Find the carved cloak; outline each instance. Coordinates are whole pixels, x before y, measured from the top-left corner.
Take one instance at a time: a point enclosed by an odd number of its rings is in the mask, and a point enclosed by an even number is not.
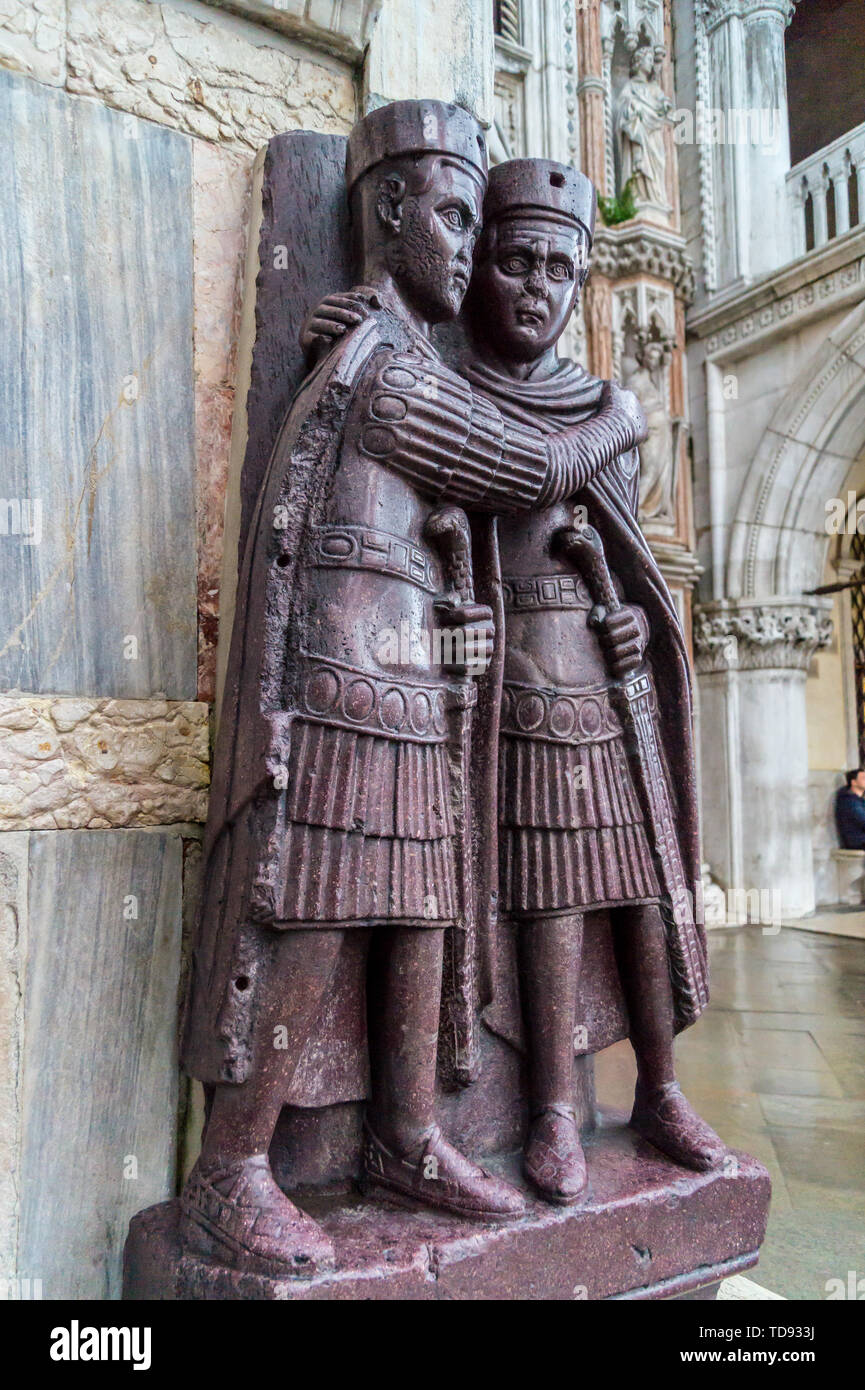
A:
[[[676,801],[676,825],[684,869],[693,894],[695,922],[705,982],[707,976],[705,931],[702,916],[698,805],[693,741],[691,679],[685,639],[672,596],[638,523],[639,468],[635,450],[608,467],[572,501],[585,504],[592,525],[600,532],[609,562],[626,584],[626,601],[643,607],[652,633],[649,657],[658,699],[657,721]],[[494,401],[504,416],[552,434],[591,416],[598,408],[604,383],[573,362],[563,362],[560,370],[548,379],[520,381],[499,374],[471,354],[461,365],[461,372],[478,391]],[[505,1013],[513,1011],[496,995],[513,995],[512,983],[504,980],[506,970],[496,918],[495,887],[489,883],[487,896],[481,898],[479,920],[481,1003],[487,1023],[497,1032],[513,1037],[513,1029],[504,1022]],[[487,736],[475,742],[479,784],[498,760],[498,717],[505,643],[498,643],[498,659],[479,691],[479,726]],[[496,538],[483,518],[476,523],[476,557],[484,557],[487,587],[496,597],[502,590]],[[672,971],[677,1030],[693,1023],[702,1010],[683,996]]]
[[[391,316],[374,315],[336,347],[304,381],[288,411],[273,451],[252,519],[238,582],[235,616],[218,734],[204,850],[202,897],[196,926],[180,1057],[187,1072],[206,1083],[244,1081],[250,1073],[253,1025],[259,992],[266,987],[269,950],[267,923],[272,920],[279,845],[280,786],[286,787],[291,727],[296,711],[295,677],[303,620],[299,607],[297,578],[310,528],[319,520],[339,461],[346,415],[372,355],[383,346],[407,347],[406,331]]]

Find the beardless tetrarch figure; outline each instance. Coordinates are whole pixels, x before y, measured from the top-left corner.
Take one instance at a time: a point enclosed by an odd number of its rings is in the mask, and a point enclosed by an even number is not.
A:
[[[708,1001],[704,934],[693,910],[699,899],[699,853],[688,661],[679,619],[665,582],[638,526],[639,458],[629,447],[569,501],[499,522],[506,623],[499,756],[500,909],[518,923],[519,992],[527,1033],[531,1121],[524,1159],[525,1174],[544,1198],[564,1205],[579,1200],[588,1182],[572,1094],[575,1031],[585,913],[608,908],[639,1077],[630,1125],[642,1136],[685,1167],[707,1170],[721,1164],[727,1149],[682,1094],[674,1075],[673,1035],[696,1018]],[[475,390],[515,422],[553,432],[595,417],[609,387],[555,350],[585,283],[594,227],[595,191],[587,178],[566,166],[543,160],[516,160],[493,168],[484,205],[484,224],[463,316],[472,345],[460,368]],[[584,507],[605,566],[610,561],[617,602],[603,617],[574,560],[574,502]],[[318,308],[309,330],[327,335],[362,321],[363,307],[338,296]],[[484,1019],[494,1031],[515,1042],[522,1031],[497,983],[494,963]],[[655,765],[641,764],[630,726],[635,716],[653,727],[645,736],[660,750]],[[630,721],[618,695],[628,685],[638,696]]]
[[[696,1016],[707,1001],[704,936],[694,920],[670,920],[670,883],[686,886],[695,902],[699,873],[687,658],[676,609],[637,524],[639,460],[629,449],[569,503],[499,522],[506,630],[499,766],[500,908],[518,920],[521,995],[528,1036],[532,1120],[524,1159],[527,1178],[548,1199],[566,1204],[580,1196],[587,1178],[573,1107],[572,1065],[584,914],[608,908],[639,1074],[631,1124],[643,1137],[685,1166],[706,1170],[722,1162],[726,1147],[684,1098],[675,1080],[673,1033]],[[596,412],[604,384],[557,354],[556,345],[574,309],[587,272],[594,227],[595,194],[590,181],[572,169],[539,159],[495,166],[483,206],[485,221],[465,310],[472,346],[463,373],[508,416],[558,430]],[[610,561],[620,604],[597,623],[594,596],[568,547],[575,502],[584,509]],[[649,674],[661,767],[640,772],[616,685]],[[676,803],[675,823],[661,850],[659,806]]]

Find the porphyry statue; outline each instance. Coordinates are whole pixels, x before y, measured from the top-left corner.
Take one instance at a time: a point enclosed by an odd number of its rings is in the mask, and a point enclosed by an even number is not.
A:
[[[700,914],[701,886],[689,668],[683,632],[671,595],[638,525],[640,456],[631,445],[575,494],[527,513],[502,515],[492,553],[499,553],[506,633],[485,683],[484,704],[495,711],[498,738],[499,912],[518,922],[517,960],[507,959],[494,916],[479,914],[480,1000],[488,1027],[517,1045],[526,1036],[529,1058],[530,1123],[523,1168],[533,1187],[549,1201],[569,1205],[585,1194],[587,1172],[573,1100],[573,1062],[585,914],[608,909],[639,1077],[630,1124],[641,1136],[686,1167],[706,1171],[721,1164],[728,1150],[682,1094],[675,1075],[673,1036],[699,1016],[708,1000],[705,933]],[[550,437],[598,417],[611,386],[558,355],[557,347],[588,272],[594,227],[596,192],[584,174],[552,161],[527,159],[498,164],[491,171],[470,289],[462,312],[469,343],[460,371],[472,388],[516,426],[538,429]],[[350,296],[335,296],[320,305],[309,327],[324,338],[364,322],[366,307]]]
[[[434,1101],[445,934],[470,988],[464,938],[473,909],[467,841],[469,712],[474,696],[473,672],[484,665],[495,638],[489,608],[474,602],[463,509],[490,515],[542,511],[575,494],[645,436],[645,422],[633,395],[608,385],[590,415],[556,431],[514,419],[444,362],[430,340],[431,326],[457,316],[468,287],[487,178],[484,131],[466,111],[427,100],[381,107],[359,122],[349,137],[346,176],[364,320],[313,367],[287,413],[260,493],[241,569],[206,836],[204,888],[194,950],[183,1044],[183,1064],[212,1096],[202,1150],[181,1197],[181,1236],[187,1248],[244,1270],[308,1276],[331,1265],[334,1251],[325,1232],[280,1190],[269,1167],[268,1148],[282,1105],[320,1105],[321,1086],[341,1059],[314,1054],[316,1020],[340,1010],[344,1034],[368,1043],[368,1076],[355,1075],[348,1091],[331,1084],[328,1100],[367,1098],[364,1167],[370,1189],[468,1217],[506,1219],[522,1215],[524,1197],[450,1146],[436,1124]],[[385,636],[406,627],[412,639],[394,652]],[[463,641],[446,644],[423,639],[444,632]]]

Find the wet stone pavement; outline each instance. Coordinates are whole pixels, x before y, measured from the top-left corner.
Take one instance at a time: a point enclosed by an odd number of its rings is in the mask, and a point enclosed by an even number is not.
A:
[[[865,941],[782,928],[775,934],[756,925],[710,931],[712,1001],[704,1018],[677,1041],[678,1074],[686,1094],[729,1145],[761,1160],[771,1174],[773,1194],[768,1231],[759,1266],[749,1276],[758,1283],[788,1299],[821,1299],[862,1279],[860,1296],[865,1295]],[[629,1044],[620,1042],[597,1058],[597,1090],[601,1104],[629,1108],[635,1072]]]

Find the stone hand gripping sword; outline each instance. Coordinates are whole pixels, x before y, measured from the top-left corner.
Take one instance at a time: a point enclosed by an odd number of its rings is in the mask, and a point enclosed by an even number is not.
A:
[[[652,712],[652,684],[641,657],[635,654],[631,667],[615,684],[616,697],[629,738],[631,758],[651,837],[662,889],[669,902],[667,930],[672,969],[685,997],[699,1010],[708,1002],[707,975],[704,954],[695,926],[692,899],[686,880],[673,809]],[[601,536],[592,526],[585,524],[557,531],[553,543],[580,571],[594,604],[588,623],[596,627],[622,607],[607,564]]]
[[[450,711],[450,757],[461,789],[460,804],[454,808],[456,825],[455,852],[460,898],[460,924],[446,934],[446,947],[441,1044],[446,1065],[456,1083],[465,1086],[476,1080],[480,1069],[479,1043],[477,1033],[477,994],[475,974],[476,922],[473,833],[469,781],[471,761],[472,715],[478,694],[469,663],[451,688]],[[425,525],[425,535],[440,552],[447,592],[440,601],[442,617],[459,607],[474,605],[470,531],[468,519],[460,508],[446,505],[432,514]]]

